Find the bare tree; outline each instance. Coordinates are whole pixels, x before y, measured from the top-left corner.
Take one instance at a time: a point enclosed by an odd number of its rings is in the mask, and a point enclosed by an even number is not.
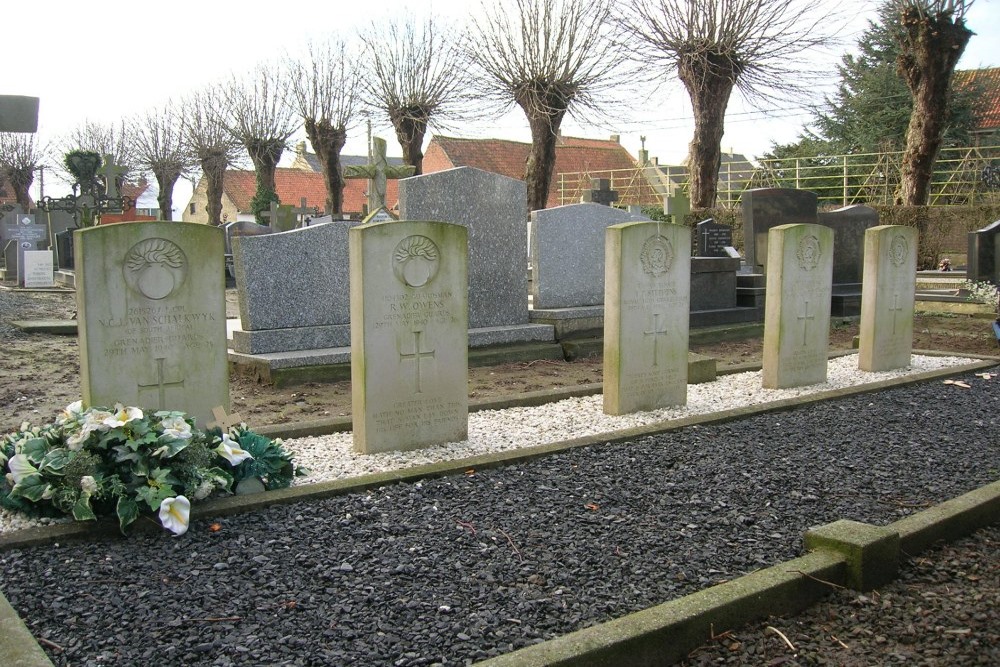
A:
[[[902,159],[900,192],[896,204],[911,206],[927,205],[934,165],[948,121],[948,106],[952,89],[951,82],[954,70],[973,32],[966,27],[964,19],[974,0],[891,0],[900,16],[901,29],[894,34],[901,50],[897,58],[897,71],[906,83],[913,97],[913,107],[906,134],[906,146]]]
[[[110,155],[117,166],[124,168],[119,172],[116,185],[120,192],[122,184],[135,174],[137,163],[134,139],[131,126],[123,120],[117,123],[103,123],[87,119],[68,134],[62,141],[62,152],[66,153],[72,150],[82,150],[95,152],[103,158]]]
[[[159,191],[157,199],[162,220],[172,220],[173,202],[172,195],[176,182],[193,164],[192,157],[183,140],[183,119],[179,109],[170,103],[159,109],[148,111],[132,120],[132,130],[138,167],[152,173],[157,182]]]
[[[460,44],[449,37],[455,33],[431,15],[420,22],[411,14],[372,25],[372,33],[379,37],[366,42],[363,86],[371,104],[386,115],[394,128],[402,149],[404,163],[414,166],[416,176],[422,173],[422,144],[429,124],[441,129],[447,120],[461,118],[468,84],[467,71],[460,57]]]
[[[40,165],[46,154],[46,149],[36,141],[36,135],[25,133],[12,133],[2,132],[0,136],[0,176],[10,185],[16,202],[25,211],[29,210],[31,201],[29,191],[34,179],[34,172]]]
[[[225,170],[235,161],[239,147],[223,123],[226,105],[226,100],[217,88],[204,88],[194,94],[183,102],[185,110],[182,127],[183,139],[194,161],[201,167],[206,184],[208,223],[214,225],[220,225]]]
[[[275,184],[275,170],[290,136],[300,127],[289,97],[289,88],[283,68],[269,64],[259,64],[250,75],[241,77],[233,76],[226,88],[228,103],[225,125],[234,138],[246,149],[255,171],[257,189],[252,206],[255,215],[268,208],[272,200],[276,201]]]
[[[555,150],[561,124],[566,114],[593,118],[601,113],[601,95],[623,82],[618,76],[625,59],[624,53],[608,34],[611,0],[513,0],[513,7],[484,4],[482,17],[472,19],[464,50],[466,60],[474,69],[473,78],[480,98],[500,103],[504,111],[517,104],[527,116],[532,138],[532,146],[526,165],[525,179],[527,183],[529,210],[544,209],[555,162]]]
[[[359,105],[358,90],[358,74],[348,53],[346,43],[341,40],[331,40],[322,44],[309,43],[305,60],[288,62],[294,100],[297,109],[303,120],[308,139],[319,160],[327,192],[326,213],[342,213],[344,182],[340,160],[340,154]]]
[[[715,206],[726,110],[734,87],[750,101],[774,100],[803,93],[810,79],[800,56],[805,51],[832,43],[833,20],[829,12],[820,11],[812,0],[629,0],[620,17],[620,24],[641,48],[634,49],[647,62],[663,66],[662,74],[676,74],[685,87],[691,100],[695,128],[688,155],[689,184],[692,208],[703,209]]]

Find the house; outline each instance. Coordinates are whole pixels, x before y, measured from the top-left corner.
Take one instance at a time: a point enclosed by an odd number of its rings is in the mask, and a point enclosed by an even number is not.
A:
[[[638,166],[635,160],[619,142],[619,135],[613,135],[607,140],[566,137],[560,135],[557,140],[555,166],[549,190],[546,208],[580,201],[583,190],[590,189],[590,178],[609,178],[608,174],[614,172],[623,178],[634,179]],[[520,180],[524,179],[525,166],[531,147],[530,143],[498,139],[469,139],[433,136],[424,154],[423,171],[429,173],[459,167],[473,167]],[[614,177],[611,186],[616,189]]]
[[[953,84],[955,88],[973,87],[980,97],[980,105],[977,109],[976,128],[973,132],[976,144],[983,146],[1000,144],[1000,67],[971,70],[958,70],[954,72]]]
[[[322,213],[326,205],[326,189],[321,173],[295,166],[286,168],[280,167],[275,172],[276,192],[281,202],[299,207],[302,199],[306,198],[306,208],[314,208]],[[255,173],[251,170],[229,170],[225,172],[223,183],[222,221],[233,221],[241,219],[252,220],[251,203],[256,191]],[[344,188],[343,213],[359,219],[365,210],[368,181],[364,179],[348,179]],[[191,198],[181,217],[182,221],[207,223],[207,184],[203,176],[195,188]],[[393,208],[398,200],[397,181],[389,180],[387,186],[387,204]],[[359,158],[362,164],[367,163],[367,158]]]

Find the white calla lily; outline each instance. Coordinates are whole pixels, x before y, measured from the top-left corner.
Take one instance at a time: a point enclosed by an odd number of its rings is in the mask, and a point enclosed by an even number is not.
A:
[[[82,477],[80,481],[81,489],[86,493],[92,495],[96,494],[98,489],[98,485],[94,477],[88,475]]]
[[[39,471],[32,465],[25,454],[15,454],[8,462],[8,467],[12,478],[15,484],[20,483],[22,479]]]
[[[160,505],[159,516],[162,525],[177,536],[184,534],[187,530],[189,525],[190,509],[191,505],[189,500],[184,495],[163,499]]]
[[[58,420],[60,423],[79,418],[79,417],[83,411],[82,400],[78,400],[67,406],[62,412]]]
[[[176,439],[181,440],[190,439],[192,436],[191,426],[183,418],[175,416],[176,417],[168,417],[162,420],[161,425],[164,430],[164,434]]]
[[[103,420],[103,424],[110,428],[117,428],[125,425],[130,421],[142,419],[143,415],[142,410],[136,407],[126,407],[119,403],[115,405],[114,412]]]
[[[250,453],[240,448],[239,444],[231,439],[228,435],[224,433],[220,445],[213,450],[227,460],[233,466],[238,465],[244,461],[253,458]]]

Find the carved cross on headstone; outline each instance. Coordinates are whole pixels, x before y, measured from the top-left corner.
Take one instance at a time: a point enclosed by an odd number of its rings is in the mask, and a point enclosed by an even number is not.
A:
[[[415,393],[418,394],[422,393],[421,384],[420,363],[422,358],[435,358],[435,350],[424,351],[420,351],[421,335],[423,331],[417,330],[412,332],[414,338],[413,353],[399,353],[400,362],[405,361],[415,361]]]
[[[157,389],[157,403],[156,407],[160,409],[169,409],[166,399],[166,388],[171,387],[184,388],[184,379],[174,380],[167,381],[165,377],[164,366],[165,358],[155,358],[156,364],[156,380],[147,384],[137,383],[137,387],[140,394],[143,390],[150,389]]]
[[[662,335],[668,334],[668,330],[665,328],[660,328],[659,318],[661,314],[659,313],[653,313],[653,325],[651,330],[647,331],[643,331],[644,336],[653,336],[653,360],[652,367],[658,367],[658,338]]]
[[[124,166],[116,164],[113,155],[107,154],[104,157],[104,163],[99,172],[104,176],[106,183],[106,193],[109,198],[116,199],[120,197],[118,185],[118,179],[122,177],[129,169]]]
[[[803,315],[797,316],[797,320],[802,321],[804,326],[803,331],[803,346],[807,345],[808,339],[808,327],[809,321],[815,320],[815,315],[811,315],[809,311],[809,302],[807,299],[804,303]]]
[[[373,211],[386,206],[386,198],[387,180],[403,178],[414,175],[415,167],[409,165],[389,166],[387,158],[387,145],[384,139],[377,137],[372,137],[372,159],[368,165],[360,166],[349,166],[344,169],[343,174],[344,179],[356,179],[365,178],[369,180],[368,191],[368,211]]]
[[[224,407],[220,405],[212,409],[214,421],[207,423],[208,428],[217,428],[224,430],[231,426],[240,424],[243,420],[237,412],[231,415],[227,415]]]
[[[618,201],[619,197],[618,192],[611,189],[610,179],[592,179],[591,184],[592,189],[583,193],[582,201],[587,202],[601,204],[610,206],[613,202]]]

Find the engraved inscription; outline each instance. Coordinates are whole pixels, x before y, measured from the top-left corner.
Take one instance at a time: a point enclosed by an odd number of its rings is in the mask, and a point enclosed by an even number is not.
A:
[[[818,265],[821,257],[821,248],[820,243],[817,237],[812,235],[807,235],[800,240],[796,253],[800,268],[806,271],[814,270]]]
[[[96,320],[100,326],[108,329],[104,337],[107,342],[103,353],[105,357],[118,358],[137,355],[148,356],[172,356],[178,352],[200,350],[214,347],[213,341],[207,336],[205,326],[217,321],[215,313],[198,312],[188,313],[184,305],[158,306],[129,308],[125,316]]]
[[[123,273],[126,284],[135,293],[152,300],[160,300],[166,298],[182,285],[188,273],[188,264],[186,256],[181,248],[169,240],[160,238],[150,238],[139,242],[132,246],[126,254],[123,264]]]
[[[905,237],[901,235],[896,235],[892,240],[888,249],[889,258],[892,264],[897,267],[903,265],[909,253],[908,243]]]
[[[653,235],[644,244],[640,256],[640,260],[644,272],[655,277],[667,273],[670,269],[674,256],[674,251],[670,240],[660,235]]]

